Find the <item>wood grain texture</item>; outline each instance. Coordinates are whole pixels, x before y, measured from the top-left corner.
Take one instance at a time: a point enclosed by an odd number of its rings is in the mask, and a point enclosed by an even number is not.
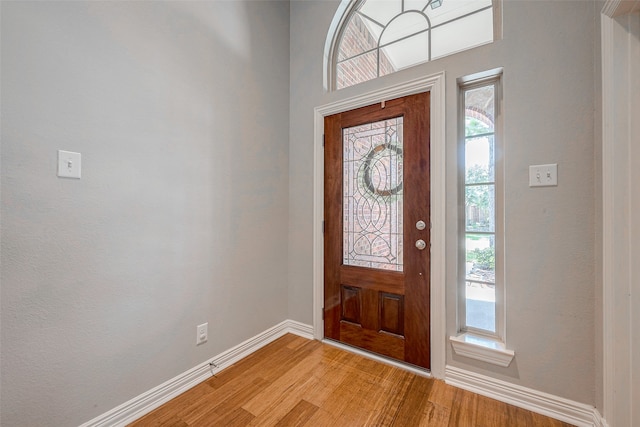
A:
[[[388,357],[403,361],[405,349],[405,338],[399,336],[364,328],[360,326],[346,322],[340,322],[340,333],[341,341],[346,342],[353,346]]]
[[[404,296],[381,292],[379,294],[379,308],[380,312],[379,316],[381,324],[379,330],[397,335],[404,336]]]
[[[406,339],[405,346],[405,361],[421,367],[430,368],[430,238],[430,227],[428,226],[423,230],[418,230],[415,225],[420,219],[427,224],[431,223],[430,208],[430,93],[425,93],[406,97],[405,122],[412,125],[405,126],[405,141],[413,141],[417,143],[405,144],[405,158],[404,180],[406,184],[404,191],[404,216],[403,220],[405,243],[405,318],[404,330]],[[427,242],[427,249],[420,251],[415,248],[414,244],[419,238]]]
[[[134,427],[162,426],[169,427],[214,426],[265,426],[352,427],[367,426],[494,427],[508,426],[555,427],[569,427],[569,424],[518,408],[427,378],[315,341],[288,334],[174,399],[130,425]]]
[[[342,312],[341,319],[353,323],[360,325],[361,323],[361,311],[362,301],[361,288],[342,285],[341,290]]]

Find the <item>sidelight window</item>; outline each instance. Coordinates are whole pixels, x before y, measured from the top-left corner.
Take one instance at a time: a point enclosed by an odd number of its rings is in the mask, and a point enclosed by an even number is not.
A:
[[[503,306],[504,284],[502,271],[503,265],[502,188],[501,157],[499,127],[500,107],[500,75],[494,75],[483,79],[460,82],[460,142],[461,172],[460,205],[461,219],[460,294],[464,296],[460,302],[461,330],[499,337],[503,337]]]
[[[505,288],[504,271],[504,211],[502,162],[503,156],[501,126],[501,81],[502,69],[496,69],[458,80],[459,88],[459,219],[459,285],[458,292],[459,334],[450,338],[454,351],[458,354],[507,368],[515,356],[514,352],[506,347],[504,315]]]

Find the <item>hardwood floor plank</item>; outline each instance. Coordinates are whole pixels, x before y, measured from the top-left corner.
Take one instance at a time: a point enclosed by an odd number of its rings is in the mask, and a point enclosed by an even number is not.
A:
[[[243,393],[251,393],[255,378],[246,376],[238,377],[237,381],[231,381],[216,389],[212,389],[208,394],[202,396],[191,404],[178,413],[178,416],[184,420],[191,426],[203,418],[212,417],[217,406],[224,403],[230,396],[234,396]]]
[[[213,389],[207,384],[203,382],[194,387],[187,392],[180,395],[166,403],[160,407],[131,424],[131,426],[140,427],[163,426],[181,426],[178,422],[172,423],[173,419],[180,419],[178,414],[186,409],[199,402],[202,397],[209,394]]]
[[[365,426],[374,424],[375,419],[379,418],[385,389],[388,385],[381,375],[371,372],[367,375],[363,375],[357,370],[353,370],[350,375],[346,376],[338,387],[335,392],[335,398],[343,401],[338,417],[341,423],[345,425],[361,425]]]
[[[531,413],[533,420],[532,419],[533,424],[537,427],[570,427],[570,424],[551,418],[545,416],[540,414],[535,413]]]
[[[292,364],[289,369],[277,378],[261,393],[248,400],[243,406],[244,409],[256,416],[260,416],[271,407],[289,405],[293,408],[304,391],[317,383],[316,379],[310,373],[320,362],[322,358],[321,344],[316,342],[312,351],[306,354],[304,358],[296,359],[296,365]]]
[[[200,427],[222,426],[229,427],[246,427],[254,418],[254,416],[241,408],[237,408],[232,411],[223,415],[216,414],[215,412],[211,412],[197,421],[193,423],[188,424],[189,426]]]
[[[448,425],[454,427],[476,427],[476,422],[478,399],[478,395],[462,389],[457,389],[451,410]]]
[[[394,377],[395,379],[388,390],[387,398],[383,403],[378,417],[372,425],[384,426],[388,426],[392,425],[403,402],[404,397],[413,380],[413,375],[407,371],[399,370]]]
[[[448,385],[442,381],[420,376],[329,345],[288,334],[273,342],[129,425],[135,427],[273,426],[342,427],[386,426],[411,427],[417,426],[440,427],[570,427],[569,424],[556,420]]]
[[[447,384],[441,380],[434,380],[431,392],[429,396],[429,401],[438,406],[443,407],[449,410],[452,408],[454,401],[456,392],[456,388]]]
[[[340,426],[340,425],[335,415],[324,409],[320,407],[311,418],[303,425],[306,427],[336,427]]]
[[[294,349],[288,348],[288,344],[299,343],[300,347],[308,345],[310,341],[300,337],[291,334],[287,334],[250,355],[244,359],[239,363],[232,365],[208,380],[207,383],[215,389],[225,384],[230,380],[234,380],[239,377],[249,375],[253,373],[263,373],[262,377],[269,380],[268,375],[277,376],[281,371],[286,371],[293,356],[297,354],[297,357],[304,357],[304,352],[299,353],[299,348]]]
[[[222,415],[235,409],[242,406],[246,401],[251,399],[265,390],[272,383],[262,378],[255,378],[251,383],[242,389],[225,399],[214,407],[213,410],[217,413]]]
[[[507,412],[507,404],[503,402],[483,396],[478,396],[478,414],[476,418],[479,427],[487,427],[506,426],[508,421]]]
[[[445,408],[435,404],[431,402],[427,402],[420,421],[419,426],[434,426],[432,427],[440,426],[444,427],[449,425],[450,415],[450,411]]]
[[[509,425],[519,426],[526,427],[534,427],[532,413],[529,411],[513,406],[508,405],[507,410],[508,417],[508,421]]]
[[[278,423],[288,413],[296,406],[301,397],[304,397],[306,390],[314,385],[315,381],[312,377],[293,384],[289,387],[280,392],[273,394],[273,390],[261,394],[255,397],[258,399],[263,398],[268,400],[264,405],[261,401],[257,407],[255,404],[255,399],[249,402],[249,405],[254,404],[250,413],[257,414],[254,420],[250,425],[255,426],[272,426]]]
[[[407,426],[409,425],[418,426],[424,418],[425,413],[431,414],[436,412],[433,404],[428,399],[433,386],[433,380],[415,375],[411,379],[410,383],[402,397],[402,403],[398,409],[397,413],[390,425],[397,426]],[[434,424],[435,427],[443,424]],[[432,421],[437,422],[437,420]]]
[[[173,415],[163,420],[152,418],[147,418],[138,420],[135,424],[136,426],[145,427],[189,427],[189,425],[185,422],[175,415]]]
[[[372,365],[366,360],[352,353],[347,353],[342,350],[338,350],[344,356],[323,362],[328,363],[326,368],[313,372],[319,379],[319,387],[313,389],[305,398],[340,419],[340,423],[348,424],[361,425],[374,425],[374,420],[378,418],[393,383],[388,379],[389,373],[395,369],[387,365],[378,364]],[[321,375],[330,373],[330,375]]]
[[[304,426],[309,419],[317,412],[319,408],[303,399],[276,424],[276,427],[291,427]]]
[[[179,416],[190,425],[203,417],[210,416],[212,411],[221,403],[233,396],[238,400],[238,396],[245,396],[245,401],[239,402],[238,406],[245,404],[248,400],[268,386],[269,379],[275,379],[291,371],[291,368],[306,358],[313,349],[318,347],[319,343],[296,337],[306,342],[296,352],[292,351],[284,345],[278,345],[264,348],[255,353],[256,357],[250,357],[229,368],[229,374],[226,370],[207,381],[207,384],[216,384],[208,394],[202,396],[180,412]],[[258,375],[263,375],[267,378],[260,377],[261,381],[257,388],[253,383]],[[273,357],[268,357],[273,350]],[[251,386],[258,389],[252,391]],[[284,340],[289,343],[294,340]],[[258,415],[249,411],[253,416]]]
[[[349,372],[344,367],[344,360],[353,356],[352,352],[351,354],[330,346],[323,346],[321,349],[323,357],[312,373],[313,377],[317,380],[316,385],[306,393],[305,400],[321,408],[327,399],[332,396],[335,390],[342,382]]]
[[[477,419],[476,419],[478,427],[489,427],[506,426],[508,425],[507,404],[484,396],[478,396]]]

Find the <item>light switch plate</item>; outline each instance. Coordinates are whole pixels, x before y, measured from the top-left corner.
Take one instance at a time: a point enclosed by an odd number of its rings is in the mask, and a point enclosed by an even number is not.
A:
[[[81,153],[58,150],[58,177],[63,177],[81,179]]]
[[[533,165],[529,166],[529,187],[535,187],[558,186],[557,164],[547,164],[543,165]]]

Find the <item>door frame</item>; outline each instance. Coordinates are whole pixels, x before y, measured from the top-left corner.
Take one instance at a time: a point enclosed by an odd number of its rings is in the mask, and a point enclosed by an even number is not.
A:
[[[640,203],[637,193],[631,184],[635,175],[633,165],[639,161],[637,151],[633,150],[636,132],[640,127],[634,120],[639,102],[633,95],[637,83],[630,65],[637,61],[640,42],[630,34],[637,28],[640,3],[606,0],[601,15],[602,101],[601,115],[602,125],[602,226],[602,309],[601,318],[602,326],[599,339],[602,375],[599,385],[603,390],[602,404],[595,403],[609,425],[630,425],[638,422],[640,411],[634,407],[631,397],[640,390],[638,385],[629,380],[635,365],[633,357],[638,358],[640,346],[638,331],[634,331],[634,298],[637,302],[638,279],[629,272],[639,248],[629,244],[639,234],[631,219]],[[636,366],[635,373],[640,371]]]
[[[323,144],[324,120],[326,116],[404,96],[429,91],[431,95],[430,122],[431,147],[430,167],[431,179],[431,275],[430,279],[431,293],[430,307],[431,311],[431,376],[444,379],[446,354],[445,261],[446,204],[445,125],[445,71],[439,73],[334,102],[314,108],[314,150],[313,233],[313,334],[315,339],[324,340],[324,325],[322,317],[322,309],[324,302],[324,240],[322,228],[324,213],[324,153]]]

